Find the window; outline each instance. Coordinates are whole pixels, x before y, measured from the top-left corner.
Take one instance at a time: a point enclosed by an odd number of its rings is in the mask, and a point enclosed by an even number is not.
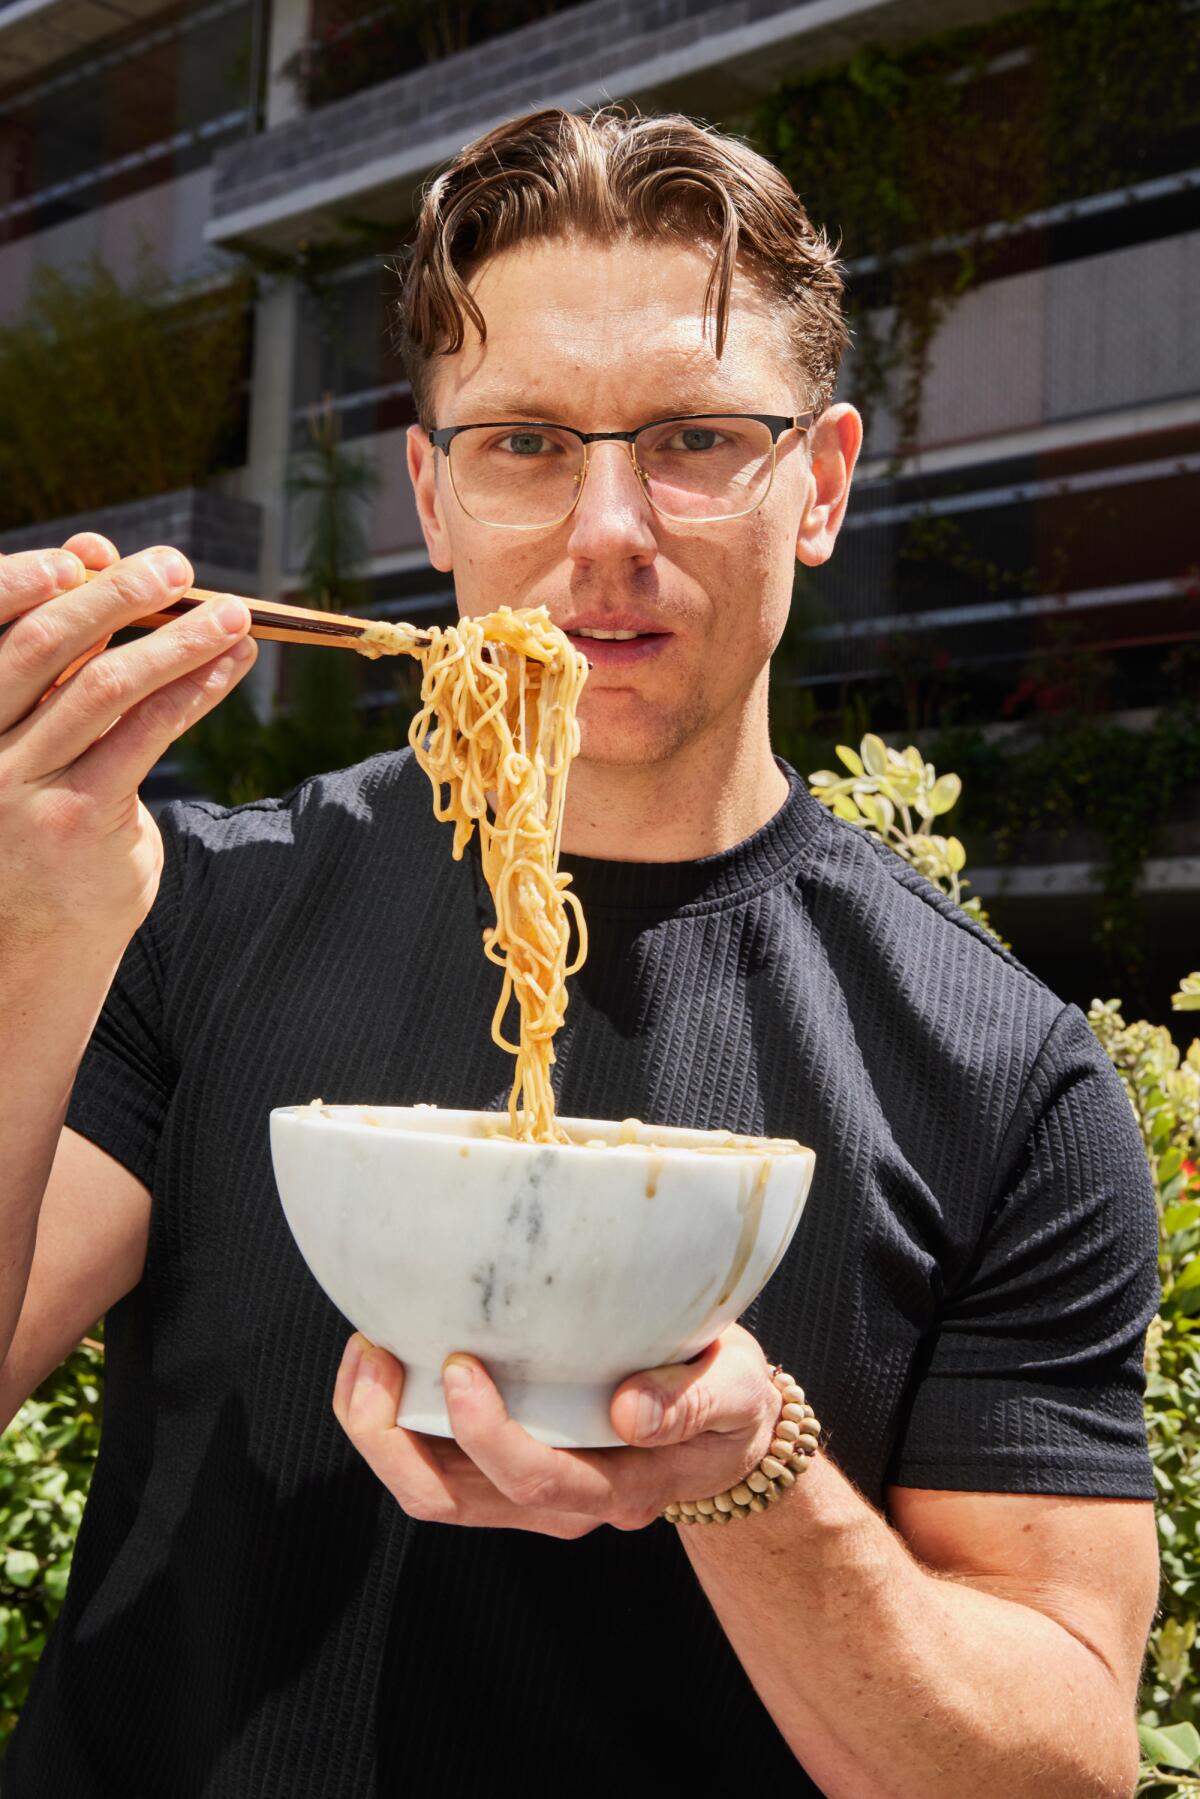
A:
[[[144,25],[65,65],[35,86],[0,99],[0,244],[43,229],[205,165],[219,145],[245,132],[250,115],[252,8],[250,0],[212,0],[192,11],[164,13],[149,30]]]

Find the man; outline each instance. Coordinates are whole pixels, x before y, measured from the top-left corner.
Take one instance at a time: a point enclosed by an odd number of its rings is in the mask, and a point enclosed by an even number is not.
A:
[[[386,755],[253,806],[168,808],[165,859],[135,786],[155,758],[249,666],[244,608],[201,615],[99,655],[38,704],[73,661],[191,575],[82,535],[65,557],[2,563],[0,830],[4,851],[4,1414],[8,1416],[101,1311],[109,1317],[105,1436],[65,1606],[5,1765],[5,1799],[132,1794],[354,1799],[369,1793],[752,1790],[900,1799],[1127,1795],[1136,1781],[1135,1694],[1158,1581],[1140,1357],[1157,1298],[1155,1206],[1129,1105],[1085,1023],[888,851],[828,815],[768,747],[766,669],[785,622],[795,564],[827,561],[846,509],[862,423],[832,392],[845,336],[834,257],[779,174],[743,146],[687,121],[546,112],[515,121],[465,149],[425,198],[401,317],[420,416],[408,460],[430,560],[452,573],[462,613],[541,603],[591,657],[563,849],[588,916],[590,947],[557,1048],[560,1111],[798,1136],[817,1150],[817,1181],[788,1256],[758,1302],[692,1365],[631,1373],[612,1400],[622,1451],[544,1449],[510,1421],[484,1367],[465,1355],[446,1367],[453,1441],[396,1429],[403,1368],[355,1335],[309,1277],[281,1218],[266,1152],[267,1109],[308,1099],[504,1106],[512,1071],[487,1032],[497,977],[478,947],[490,913],[476,852],[455,865],[411,754]],[[807,1474],[769,1511],[723,1530],[671,1526],[663,1508],[740,1482],[764,1453],[780,1411],[769,1360],[802,1381],[826,1431]],[[111,572],[84,589],[80,561]]]

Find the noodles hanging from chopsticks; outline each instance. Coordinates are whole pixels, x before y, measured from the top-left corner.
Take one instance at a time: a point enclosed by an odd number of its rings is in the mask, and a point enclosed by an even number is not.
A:
[[[399,651],[415,654],[422,664],[421,705],[410,726],[409,741],[433,788],[435,817],[455,824],[453,855],[459,861],[478,827],[484,876],[495,905],[497,924],[483,933],[485,954],[505,971],[502,989],[492,1020],[493,1041],[517,1058],[508,1111],[511,1136],[534,1142],[569,1142],[555,1122],[550,1070],[554,1061],[553,1038],[563,1022],[567,1000],[565,980],[582,966],[588,946],[582,907],[558,867],[566,778],[580,741],[576,710],[588,663],[550,619],[545,608],[514,610],[506,606],[491,614],[418,634],[409,626],[369,626],[362,647],[367,655]],[[503,1019],[515,992],[519,1010],[519,1042],[513,1043],[503,1035]],[[580,942],[575,960],[567,965],[571,915],[576,922]],[[488,814],[487,794],[495,794],[495,819]]]

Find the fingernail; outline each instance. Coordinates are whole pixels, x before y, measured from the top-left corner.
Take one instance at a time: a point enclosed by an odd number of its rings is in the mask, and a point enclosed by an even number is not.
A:
[[[152,561],[161,578],[174,587],[186,587],[189,583],[189,571],[182,558],[172,551],[156,552]]]
[[[359,1393],[369,1390],[377,1383],[377,1371],[374,1364],[374,1359],[369,1350],[364,1348],[354,1380],[354,1392]]]
[[[455,1394],[462,1394],[468,1391],[472,1383],[473,1375],[473,1365],[458,1359],[452,1358],[444,1363],[443,1376],[446,1391]]]
[[[247,608],[240,600],[231,598],[221,602],[216,608],[216,620],[222,631],[231,635],[243,631],[248,619]]]
[[[82,565],[79,559],[68,553],[63,553],[43,558],[44,563],[56,588],[60,590],[70,589],[78,585],[81,579]]]
[[[348,1390],[352,1392],[365,1341],[358,1332],[348,1340],[343,1353],[342,1364],[339,1370],[339,1379],[348,1382]],[[231,659],[227,657],[222,659],[223,664]]]
[[[644,1389],[639,1396],[636,1425],[636,1435],[640,1438],[647,1438],[656,1434],[661,1426],[664,1415],[664,1405],[662,1397],[656,1390]]]

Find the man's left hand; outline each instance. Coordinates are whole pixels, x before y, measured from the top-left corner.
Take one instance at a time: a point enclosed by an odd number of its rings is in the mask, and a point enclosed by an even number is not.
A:
[[[570,1450],[545,1447],[508,1416],[504,1401],[480,1360],[467,1355],[452,1355],[442,1372],[453,1439],[410,1432],[395,1423],[405,1383],[403,1364],[356,1332],[346,1346],[333,1397],[333,1410],[351,1442],[408,1515],[419,1520],[483,1527],[516,1528],[567,1539],[580,1537],[604,1522],[622,1530],[642,1529],[673,1501],[714,1495],[739,1482],[768,1450],[779,1411],[779,1397],[760,1347],[747,1331],[733,1324],[693,1361],[631,1375],[616,1389],[610,1410],[613,1427],[629,1448]],[[456,1384],[457,1370],[468,1377]]]

